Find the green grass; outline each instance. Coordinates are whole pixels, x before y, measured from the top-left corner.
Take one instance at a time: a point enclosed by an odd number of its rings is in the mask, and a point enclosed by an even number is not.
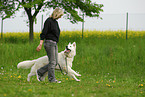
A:
[[[56,72],[56,78],[62,81],[62,83],[58,84],[53,83],[49,83],[47,77],[44,82],[38,82],[35,75],[32,77],[30,82],[27,82],[27,75],[30,71],[30,69],[17,69],[17,64],[22,61],[27,60],[35,59],[45,55],[46,54],[44,48],[39,52],[36,52],[36,48],[39,43],[38,35],[35,39],[33,43],[28,43],[28,38],[14,37],[4,37],[4,39],[0,41],[0,97],[72,97],[70,96],[79,97],[144,97],[145,95],[145,38],[137,37],[130,38],[126,41],[125,39],[107,36],[111,38],[94,36],[92,35],[88,36],[83,39],[78,35],[74,35],[72,36],[67,35],[60,37],[60,41],[58,45],[59,52],[65,49],[65,46],[70,42],[76,42],[77,46],[77,54],[74,59],[73,65],[73,69],[78,72],[83,76],[78,78],[81,79],[81,82],[77,82],[73,80],[67,76],[62,75],[60,72]]]

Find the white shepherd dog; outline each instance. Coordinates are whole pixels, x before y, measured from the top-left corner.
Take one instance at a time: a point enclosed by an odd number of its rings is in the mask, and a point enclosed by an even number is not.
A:
[[[75,75],[78,76],[82,76],[76,72],[72,69],[71,70],[73,60],[75,55],[76,55],[76,44],[74,41],[73,44],[69,43],[65,50],[59,53],[58,54],[58,64],[60,64],[55,67],[58,70],[60,70],[60,66],[62,70],[62,71],[66,73],[69,76],[77,81],[81,81],[75,77]],[[30,77],[36,75],[36,70],[48,64],[49,63],[48,58],[47,56],[42,56],[44,57],[41,57],[37,59],[33,60],[29,60],[18,63],[17,68],[27,69],[31,68],[31,70],[29,74],[28,75],[27,81],[30,81]],[[48,74],[48,72],[44,74],[42,78],[43,81],[45,78]]]

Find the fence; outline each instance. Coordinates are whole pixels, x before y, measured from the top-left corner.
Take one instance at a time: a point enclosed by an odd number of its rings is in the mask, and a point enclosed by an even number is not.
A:
[[[95,17],[95,18],[86,17],[85,15],[84,20],[85,20],[84,25],[84,30],[117,30],[126,30],[126,13],[122,14],[105,14],[99,15],[103,18],[102,20]],[[11,18],[3,20],[3,22],[1,18],[0,19],[0,31],[5,33],[6,32],[28,32],[29,30],[28,24],[25,22],[28,22],[27,16],[16,16],[15,18]],[[128,29],[131,30],[145,30],[145,13],[143,14],[130,14],[129,12],[128,17]],[[83,23],[79,22],[76,24],[72,24],[67,20],[63,18],[62,18],[58,20],[61,30],[71,30],[69,31],[76,30],[82,30],[82,24]],[[34,32],[40,32],[42,28],[42,26],[45,21],[45,19],[49,16],[43,15],[43,19],[42,20],[42,15],[38,15],[37,18],[37,19],[34,25]]]

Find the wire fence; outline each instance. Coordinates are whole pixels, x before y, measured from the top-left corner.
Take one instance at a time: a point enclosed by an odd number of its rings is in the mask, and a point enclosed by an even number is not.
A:
[[[103,18],[102,20],[97,18],[84,17],[85,22],[84,23],[84,30],[97,30],[101,31],[108,30],[126,30],[126,13],[122,14],[102,14],[101,17]],[[28,20],[27,16],[17,16],[14,18],[9,18],[2,21],[1,17],[0,20],[0,31],[4,33],[7,32],[29,32],[28,21]],[[143,14],[130,14],[129,12],[128,17],[128,30],[145,30],[145,13]],[[67,20],[63,18],[62,18],[58,20],[61,31],[69,31],[78,30],[82,30],[82,22],[78,22],[77,24],[72,24]],[[38,15],[34,24],[34,32],[41,32],[43,25],[45,21],[48,17],[48,15]]]

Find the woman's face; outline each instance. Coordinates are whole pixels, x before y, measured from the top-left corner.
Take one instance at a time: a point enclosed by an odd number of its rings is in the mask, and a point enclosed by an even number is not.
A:
[[[63,16],[61,14],[57,19],[56,17],[57,20]]]

